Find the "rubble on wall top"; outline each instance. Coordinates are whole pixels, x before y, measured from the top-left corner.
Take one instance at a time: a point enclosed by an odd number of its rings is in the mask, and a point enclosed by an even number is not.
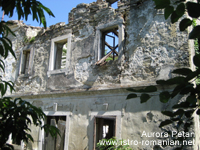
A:
[[[27,25],[22,21],[24,20],[10,20],[7,22],[12,23],[10,26],[11,29],[17,27],[23,26],[24,27],[28,27],[36,29],[42,29],[42,27],[38,27]]]
[[[129,5],[128,4],[127,2],[130,0],[96,0],[96,2],[88,3],[90,4],[81,3],[76,6],[76,8],[71,8],[73,9],[69,12],[68,21],[70,23],[66,24],[64,23],[66,22],[60,22],[50,26],[45,29],[42,27],[36,27],[28,25],[22,22],[24,21],[13,20],[9,21],[13,23],[14,24],[9,27],[14,30],[19,29],[17,28],[22,27],[34,29],[41,30],[44,32],[58,28],[66,26],[66,27],[68,26],[70,28],[74,25],[80,24],[81,21],[88,22],[89,22],[90,19],[90,23],[93,22],[93,25],[94,23],[99,21],[98,18],[100,17],[104,17],[104,15],[100,12],[103,11],[107,11],[103,13],[106,14],[107,12],[109,16],[115,14],[115,10],[114,9],[110,7],[112,3],[118,2],[118,13],[121,7]]]
[[[51,25],[51,26],[46,28],[46,29],[43,27],[38,27],[27,25],[21,20],[11,20],[7,21],[11,23],[12,24],[8,26],[14,31],[18,29],[19,29],[19,27],[27,28],[35,30],[33,29],[36,29],[38,31],[42,31],[42,33],[46,32],[47,31],[61,27],[66,26],[66,23],[65,22],[61,22],[54,24],[56,25]]]
[[[48,28],[52,29],[56,28],[67,25],[64,23],[66,22],[60,22],[58,23],[54,24],[56,25],[52,25]]]

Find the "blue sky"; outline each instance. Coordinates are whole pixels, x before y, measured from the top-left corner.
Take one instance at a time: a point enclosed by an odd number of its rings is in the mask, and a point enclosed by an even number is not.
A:
[[[77,6],[78,4],[82,3],[86,3],[86,4],[94,2],[96,2],[96,0],[39,0],[43,5],[51,9],[55,16],[55,19],[54,17],[50,17],[47,15],[46,14],[47,26],[49,26],[55,24],[59,22],[65,22],[67,25],[68,21],[68,14],[72,9],[72,8]],[[24,19],[24,23],[28,24],[26,25],[37,26],[41,26],[42,28],[42,25],[38,25],[40,24],[36,21],[32,21],[32,16],[29,16],[28,21],[25,21]],[[15,15],[11,18],[10,18],[6,16],[4,18],[5,21],[12,20],[17,20],[17,16],[15,12]],[[2,17],[2,11],[0,14],[0,17]]]

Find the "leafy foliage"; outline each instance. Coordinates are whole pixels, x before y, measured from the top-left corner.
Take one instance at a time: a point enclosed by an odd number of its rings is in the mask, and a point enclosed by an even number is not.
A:
[[[189,35],[189,39],[196,39],[195,45],[196,53],[193,58],[193,62],[196,67],[195,72],[188,68],[180,68],[173,71],[172,73],[176,75],[176,76],[170,79],[166,80],[160,80],[156,81],[157,85],[155,86],[148,86],[155,89],[158,86],[174,86],[173,91],[163,91],[159,93],[159,98],[162,103],[167,103],[171,99],[178,95],[186,96],[186,100],[182,102],[176,104],[172,107],[173,111],[163,111],[162,114],[167,116],[170,118],[161,122],[159,127],[163,127],[171,124],[175,125],[178,131],[182,129],[185,133],[189,131],[190,127],[193,123],[193,119],[192,115],[196,112],[196,114],[200,115],[199,98],[200,100],[200,85],[194,81],[199,80],[200,72],[200,59],[199,48],[200,30],[200,26],[196,24],[193,20],[200,17],[200,1],[194,2],[183,0],[176,1],[168,0],[154,0],[156,9],[164,9],[164,15],[165,19],[171,17],[171,23],[174,23],[180,20],[179,27],[180,31],[185,31],[188,27],[193,25],[193,29]],[[151,97],[150,92],[158,92],[153,94],[155,95],[159,92],[157,90],[153,91],[144,90],[148,88],[147,86],[143,91],[143,89],[137,90],[128,88],[127,90],[133,92],[127,96],[127,99],[136,98],[140,95],[141,103],[148,101]],[[183,16],[187,13],[190,18]],[[142,94],[136,94],[140,92]]]
[[[14,89],[14,83],[11,81],[4,81],[0,74],[0,90],[1,94],[0,99],[0,149],[3,150],[15,149],[10,145],[5,143],[8,139],[10,134],[12,133],[12,137],[16,142],[20,142],[22,139],[26,142],[32,141],[34,140],[30,133],[31,129],[28,126],[32,124],[41,128],[45,130],[45,132],[49,133],[53,136],[57,136],[58,133],[59,135],[59,131],[56,127],[42,124],[42,120],[45,120],[45,115],[41,109],[34,106],[28,102],[23,100],[20,98],[15,98],[14,100],[10,97],[6,97],[5,95],[9,87],[11,94]],[[1,0],[0,3],[1,10],[7,15],[12,18],[15,9],[18,15],[18,19],[25,18],[26,21],[31,13],[33,16],[33,20],[37,19],[36,20],[46,28],[46,20],[44,14],[45,10],[50,16],[54,16],[50,9],[46,7],[36,0]],[[13,24],[10,22],[1,21],[0,24],[0,72],[2,75],[5,71],[5,67],[4,59],[5,61],[10,53],[16,60],[15,52],[12,48],[12,42],[6,37],[10,34],[14,36],[15,35],[8,26]]]
[[[126,140],[117,140],[116,138],[112,138],[110,139],[104,139],[100,140],[97,144],[97,148],[100,150],[131,150],[131,149],[128,144],[124,141]]]
[[[29,140],[34,141],[33,137],[30,134],[31,130],[29,125],[33,124],[40,127],[51,134],[52,136],[56,136],[59,131],[56,127],[52,126],[50,128],[46,125],[42,125],[42,120],[46,119],[45,118],[45,115],[41,109],[36,107],[25,101],[20,98],[18,98],[14,99],[14,101],[9,97],[3,97],[0,101],[0,117],[1,115],[0,124],[0,146],[1,148],[5,144],[8,139],[9,135],[12,134],[12,138],[18,143],[22,140],[26,142],[29,142]]]
[[[25,18],[25,20],[27,20],[29,15],[33,14],[32,15],[32,19],[35,20],[41,24],[46,28],[46,19],[44,14],[44,10],[49,16],[51,16],[55,17],[51,10],[43,5],[43,4],[36,0],[1,0],[0,2],[0,6],[3,12],[4,11],[6,16],[7,14],[10,17],[12,17],[14,13],[15,9],[16,9],[18,17],[18,20]]]

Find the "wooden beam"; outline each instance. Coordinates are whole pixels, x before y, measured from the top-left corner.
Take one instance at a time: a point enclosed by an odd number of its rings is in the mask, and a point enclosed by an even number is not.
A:
[[[96,65],[99,65],[105,61],[112,53],[112,51],[110,51],[110,52],[98,61],[94,64]]]
[[[113,30],[112,32],[118,37],[118,35],[119,35],[117,30]]]
[[[114,48],[111,46],[106,42],[105,41],[105,45],[112,51],[114,52],[112,53],[115,53],[118,57],[118,53],[115,49],[119,46],[118,45],[114,47],[116,48]]]

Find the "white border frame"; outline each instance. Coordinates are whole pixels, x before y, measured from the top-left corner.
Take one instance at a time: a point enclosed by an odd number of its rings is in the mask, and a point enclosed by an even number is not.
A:
[[[51,47],[50,51],[49,64],[48,72],[47,73],[48,77],[52,74],[56,74],[63,73],[67,74],[67,71],[70,65],[70,61],[71,45],[71,38],[72,34],[70,33],[68,34],[54,38],[51,41]],[[64,41],[62,40],[67,40],[67,46],[66,67],[62,69],[60,69],[54,70],[54,67],[56,59],[56,48],[55,43],[60,41]]]
[[[70,123],[70,120],[71,112],[61,111],[44,111],[45,115],[48,116],[66,116],[66,122],[65,137],[64,146],[64,150],[68,150],[69,140]],[[38,146],[39,150],[43,150],[44,149],[43,144],[44,146],[44,130],[41,130],[39,137],[40,137],[40,141]],[[44,125],[44,122],[43,123]]]
[[[31,76],[32,75],[32,71],[34,58],[34,48],[30,45],[26,46],[25,47],[21,49],[20,57],[19,72],[18,74],[21,76]],[[21,71],[22,73],[22,68],[24,61],[25,57],[24,59],[24,53],[23,55],[24,51],[30,51],[29,65],[28,69],[28,73],[26,74],[22,74]]]
[[[101,47],[102,31],[105,30],[106,30],[113,27],[117,26],[119,31],[118,41],[119,57],[120,58],[121,58],[123,50],[123,46],[124,36],[125,35],[124,30],[125,26],[123,24],[123,19],[117,19],[119,20],[115,20],[110,22],[109,23],[100,25],[96,27],[96,31],[95,42],[96,43],[98,44],[95,44],[94,49],[96,50],[95,53],[95,62],[99,61],[102,58],[101,53],[102,49],[101,51]]]
[[[106,116],[112,116],[116,117],[116,137],[117,139],[121,139],[121,134],[122,118],[122,112],[120,111],[92,111],[90,114],[90,122],[92,122],[92,125],[89,136],[93,138],[90,138],[90,141],[89,150],[95,150],[94,143],[94,135],[93,137],[94,133],[93,133],[94,131],[94,118],[99,117],[105,117],[106,119]]]

